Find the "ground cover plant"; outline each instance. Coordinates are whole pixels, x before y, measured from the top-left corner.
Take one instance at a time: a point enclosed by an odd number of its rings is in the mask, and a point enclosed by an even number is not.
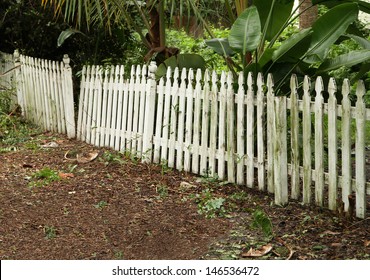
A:
[[[243,187],[224,183],[210,176],[200,177],[170,169],[164,161],[161,165],[143,164],[128,153],[119,153],[106,148],[97,148],[61,135],[41,132],[26,124],[18,117],[11,116],[12,132],[3,135],[0,141],[0,223],[0,259],[249,259],[370,259],[369,218],[362,220],[341,216],[337,213],[311,206],[304,206],[294,201],[283,207],[273,205],[273,197],[265,193]],[[83,154],[98,152],[98,157],[92,161],[80,164],[73,159],[71,151]],[[33,182],[39,182],[38,186],[30,187]],[[50,147],[49,142],[58,144]]]

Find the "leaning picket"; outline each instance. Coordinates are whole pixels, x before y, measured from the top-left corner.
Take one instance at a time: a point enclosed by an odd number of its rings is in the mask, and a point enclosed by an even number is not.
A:
[[[329,179],[328,182],[328,205],[329,209],[333,210],[337,210],[337,203],[338,193],[337,186],[338,182],[337,175],[337,164],[338,162],[337,157],[338,153],[337,148],[337,101],[335,96],[336,88],[335,80],[331,78],[329,84],[328,90],[329,94],[328,105],[328,161],[329,159],[328,166]]]
[[[300,158],[299,135],[299,113],[297,92],[298,88],[298,81],[296,75],[292,75],[290,82],[291,93],[290,98],[290,112],[291,136],[290,134],[291,140],[291,197],[294,199],[299,199],[300,195],[300,178],[299,174]]]
[[[303,86],[303,92],[304,90],[303,99],[302,121],[303,153],[303,203],[307,204],[311,203],[311,192],[312,176],[311,174],[312,170],[311,159],[312,161],[311,146],[311,124],[312,120],[311,115],[311,103],[310,88],[311,82],[309,78],[305,75]]]
[[[365,218],[366,208],[366,200],[365,195],[366,191],[365,184],[366,180],[365,169],[365,113],[366,115],[365,108],[366,110],[365,104],[363,98],[365,91],[364,83],[360,80],[357,85],[357,89],[356,93],[357,97],[356,106],[356,152],[355,150],[356,158],[356,183],[355,187],[356,191],[356,216],[361,218]]]

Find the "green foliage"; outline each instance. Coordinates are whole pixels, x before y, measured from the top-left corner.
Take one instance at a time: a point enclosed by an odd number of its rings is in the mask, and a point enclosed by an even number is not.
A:
[[[45,225],[43,229],[45,235],[45,239],[52,239],[56,237],[57,233],[56,228],[53,226],[49,226]]]
[[[100,210],[107,206],[109,204],[105,201],[99,201],[98,203],[94,205],[95,208]]]
[[[72,61],[71,65],[77,69],[81,69],[83,64],[129,64],[129,65],[141,63],[145,51],[140,41],[133,34],[133,30],[123,25],[116,23],[112,23],[110,33],[105,30],[104,26],[95,25],[90,27],[82,26],[78,33],[72,34],[59,48],[57,44],[59,36],[63,31],[70,30],[74,23],[69,24],[62,18],[56,17],[54,12],[50,9],[42,7],[40,1],[33,0],[27,1],[3,0],[0,4],[0,50],[11,53],[16,49],[20,50],[22,54],[37,57],[54,60],[61,60],[64,54],[68,54]]]
[[[254,228],[261,230],[265,237],[267,238],[271,238],[273,235],[273,227],[270,219],[264,211],[258,209],[253,212],[253,220],[251,225],[253,229]]]
[[[204,215],[208,218],[214,218],[217,216],[225,216],[227,212],[224,206],[225,198],[217,197],[216,198],[213,194],[212,189],[208,188],[206,188],[199,194],[194,195],[193,198],[194,198],[198,208],[198,213]]]
[[[292,1],[284,1],[265,0],[256,2],[256,6],[252,6],[246,9],[236,20],[227,39],[219,40],[217,44],[214,39],[208,44],[218,53],[227,56],[231,52],[226,52],[228,42],[232,50],[240,54],[241,60],[228,63],[230,70],[234,73],[241,68],[246,73],[252,71],[256,77],[258,72],[262,72],[266,77],[268,73],[274,74],[275,92],[289,92],[289,78],[293,72],[299,75],[307,74],[313,77],[324,72],[344,66],[350,67],[359,65],[366,66],[353,79],[359,79],[362,75],[367,74],[369,61],[367,51],[357,52],[351,51],[333,60],[328,55],[331,46],[339,42],[341,37],[351,30],[350,27],[358,32],[358,28],[353,27],[358,14],[360,4],[355,1],[334,1],[334,6],[316,20],[311,28],[299,31],[286,38],[286,34],[294,31],[296,19],[292,9]],[[353,37],[365,50],[368,45],[365,39],[360,37],[356,31],[358,37]],[[287,39],[282,40],[283,36]]]
[[[217,71],[227,70],[227,67],[222,57],[216,54],[209,48],[207,46],[203,38],[195,38],[186,34],[185,30],[181,30],[167,29],[167,44],[174,47],[178,48],[182,54],[197,54],[203,57],[207,67],[213,69]],[[227,28],[223,29],[212,28],[212,32],[216,35],[214,36],[224,37],[228,35],[230,31]]]
[[[164,199],[168,197],[168,186],[163,184],[158,184],[156,187],[156,191],[158,195],[159,200],[160,199]]]
[[[31,182],[29,183],[29,187],[39,187],[47,185],[51,183],[52,182],[60,180],[59,174],[57,171],[53,170],[48,167],[44,167],[44,168],[38,171],[33,173],[31,176]]]
[[[101,157],[98,159],[103,162],[104,162],[104,165],[107,166],[111,164],[117,164],[121,165],[125,163],[125,161],[123,160],[121,155],[115,152],[111,151],[105,151]]]

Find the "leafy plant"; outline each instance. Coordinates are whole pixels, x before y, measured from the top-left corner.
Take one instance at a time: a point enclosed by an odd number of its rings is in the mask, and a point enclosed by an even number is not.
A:
[[[254,228],[261,230],[265,237],[267,238],[271,238],[273,235],[273,228],[272,223],[270,219],[264,211],[258,209],[253,212],[253,218],[251,226]]]
[[[156,187],[156,191],[158,195],[158,198],[161,199],[166,199],[164,198],[168,197],[168,187],[167,185],[159,184]]]
[[[125,162],[120,155],[114,152],[109,151],[105,151],[102,156],[100,160],[104,162],[104,163],[107,167],[110,164],[119,164],[121,165],[125,163]]]
[[[60,180],[59,174],[57,171],[53,170],[48,167],[46,167],[32,174],[31,177],[33,179],[29,184],[30,187],[34,187],[36,186],[40,187],[46,185],[47,185],[52,182]]]
[[[255,6],[245,9],[235,21],[228,37],[210,40],[205,42],[215,51],[225,57],[229,61],[233,61],[227,65],[233,73],[242,69],[245,73],[252,71],[257,77],[257,72],[262,72],[265,76],[269,73],[273,74],[275,82],[275,91],[279,92],[287,83],[288,79],[293,71],[299,74],[323,75],[329,71],[344,66],[351,66],[355,64],[369,65],[370,50],[360,36],[352,37],[362,43],[363,50],[349,52],[343,55],[332,59],[327,57],[330,47],[337,42],[346,32],[350,32],[349,26],[354,23],[358,16],[359,9],[369,12],[369,5],[360,1],[330,1],[333,5],[326,13],[318,18],[311,28],[305,29],[300,31],[281,43],[277,44],[284,30],[293,24],[297,17],[293,8],[293,1],[264,0],[262,1],[254,1]],[[313,5],[329,2],[329,0],[313,1]],[[239,64],[230,57],[236,55],[240,57]]]
[[[224,206],[225,198],[215,197],[214,196],[211,189],[209,188],[204,189],[201,194],[197,194],[192,198],[194,198],[198,208],[198,213],[204,215],[208,218],[213,218],[217,216],[224,216],[227,212]]]
[[[46,239],[52,239],[56,237],[57,233],[56,228],[53,226],[49,226],[45,225],[43,229],[45,236]]]
[[[95,205],[94,206],[94,207],[100,210],[107,206],[109,204],[105,201],[100,201]]]

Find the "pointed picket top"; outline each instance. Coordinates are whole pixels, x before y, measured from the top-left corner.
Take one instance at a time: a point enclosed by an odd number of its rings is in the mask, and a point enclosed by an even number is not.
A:
[[[194,71],[193,69],[189,69],[188,76],[188,83],[187,87],[190,89],[191,88],[193,88],[194,75]]]
[[[166,79],[166,86],[171,86],[172,82],[171,84],[172,71],[171,67],[169,67],[167,68]]]
[[[124,69],[124,65],[121,65],[120,68],[120,79],[123,83],[125,71]]]
[[[164,86],[164,77],[161,77],[159,81],[159,88],[163,88]]]
[[[267,77],[267,86],[268,92],[267,90],[267,95],[272,95],[273,97],[274,93],[274,83],[273,76],[270,72]]]
[[[226,86],[225,87],[226,83],[226,75],[225,71],[223,71],[221,72],[221,76],[220,80],[221,86],[220,88],[225,88]]]
[[[142,76],[147,76],[148,67],[145,63],[142,68]]]
[[[356,106],[358,104],[362,104],[364,102],[363,99],[364,95],[366,91],[364,83],[362,80],[359,80],[357,84],[356,92],[357,98]]]
[[[243,72],[239,72],[238,77],[238,86],[239,84],[238,92],[243,92],[244,94],[244,76]]]
[[[212,73],[212,84],[216,84],[218,80],[218,76],[215,70],[213,70]]]
[[[201,69],[198,68],[196,72],[196,78],[197,84],[200,83],[200,82],[202,78],[202,74]]]
[[[318,77],[317,78],[315,84],[316,97],[318,97],[322,98],[322,93],[324,90],[324,86],[323,81],[321,76],[320,76]]]
[[[232,91],[233,91],[233,76],[230,70],[227,74],[227,81],[228,89]]]
[[[328,88],[329,98],[332,98],[336,99],[335,92],[336,94],[337,89],[336,82],[334,78],[330,78]]]
[[[345,78],[347,79],[344,79],[342,86],[342,90],[343,100],[346,96],[347,99],[350,91],[350,84],[349,79]]]
[[[118,65],[116,65],[115,68],[114,73],[114,77],[116,81],[116,83],[119,79],[120,70],[120,66]],[[100,68],[99,70],[96,72],[100,72]]]
[[[187,69],[185,68],[184,67],[181,71],[181,84],[186,82],[187,74]]]
[[[141,79],[141,67],[142,66],[138,65],[136,67],[135,77],[135,81],[139,83]],[[116,76],[117,74],[117,68],[116,70]]]
[[[211,78],[210,73],[208,69],[206,69],[204,73],[204,78],[205,84],[208,83],[208,85],[211,80]]]
[[[216,72],[216,71],[213,70],[212,73],[212,78],[211,76],[212,82],[212,88],[216,93],[218,90],[218,86],[217,84],[218,80],[218,76]]]
[[[248,73],[247,82],[248,87],[247,90],[247,95],[252,95],[253,97],[254,91],[253,86],[254,82],[253,81],[253,77],[252,72],[250,72]]]
[[[259,72],[257,78],[257,90],[258,92],[262,92],[262,93],[264,92],[264,88],[265,84],[264,83],[264,79],[262,73]]]
[[[135,73],[135,65],[132,65],[131,68],[130,75],[130,79],[129,80],[133,82],[134,81]]]
[[[178,83],[179,77],[180,76],[179,72],[179,68],[177,66],[174,71],[173,78],[173,83],[176,84]]]
[[[304,95],[310,96],[311,86],[311,81],[310,77],[308,77],[307,75],[304,77],[303,86]]]
[[[296,74],[293,74],[291,77],[290,82],[291,96],[296,95],[297,93],[298,84],[298,80]]]

